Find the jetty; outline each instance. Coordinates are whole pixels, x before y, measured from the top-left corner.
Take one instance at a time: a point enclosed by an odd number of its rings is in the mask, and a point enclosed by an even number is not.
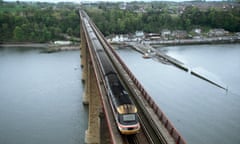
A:
[[[160,62],[164,64],[167,64],[172,65],[186,72],[188,72],[192,75],[197,77],[205,81],[227,91],[228,89],[224,86],[213,80],[212,80],[206,76],[203,75],[195,71],[193,71],[189,68],[182,62],[174,58],[159,51],[152,47],[151,45],[147,44],[142,44],[134,42],[130,42],[128,43],[124,43],[127,44],[135,50],[143,54],[144,56],[147,52],[147,54],[151,55],[152,58],[155,58]]]
[[[150,56],[157,59],[158,61],[162,63],[167,64],[173,65],[187,72],[188,72],[189,69],[188,68],[184,63],[178,60],[163,53],[157,50],[150,45],[146,44],[143,44],[131,42],[126,44],[128,44],[128,45],[137,51],[143,54],[144,55],[148,54]]]

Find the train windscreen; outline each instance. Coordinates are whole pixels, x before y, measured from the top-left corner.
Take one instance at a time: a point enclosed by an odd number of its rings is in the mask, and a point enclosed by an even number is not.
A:
[[[126,114],[124,115],[123,116],[123,121],[127,122],[128,121],[135,121],[136,120],[135,115],[136,114]]]

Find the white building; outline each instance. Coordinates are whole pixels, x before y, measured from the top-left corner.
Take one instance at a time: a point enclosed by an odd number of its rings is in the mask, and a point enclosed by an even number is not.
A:
[[[201,34],[201,29],[197,28],[193,30],[195,31],[194,32],[197,34]]]
[[[165,38],[170,36],[171,35],[171,31],[167,29],[165,29],[161,31],[161,36]]]
[[[135,34],[136,37],[144,37],[144,32],[142,31],[136,31]]]
[[[54,41],[54,44],[59,45],[69,45],[73,43],[70,41]]]
[[[113,37],[111,41],[114,42],[121,42],[128,41],[128,37],[126,37],[123,35],[115,35],[117,36]]]
[[[208,36],[212,37],[213,36],[224,36],[229,34],[229,32],[225,30],[220,28],[221,29],[211,29],[208,34]]]

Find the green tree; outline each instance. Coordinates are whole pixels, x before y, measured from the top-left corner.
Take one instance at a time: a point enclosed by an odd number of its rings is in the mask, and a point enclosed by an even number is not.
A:
[[[24,32],[21,27],[17,26],[16,26],[14,30],[14,39],[18,41],[22,41],[23,40]]]
[[[67,30],[67,34],[71,36],[73,35],[73,29],[70,27],[68,27]]]

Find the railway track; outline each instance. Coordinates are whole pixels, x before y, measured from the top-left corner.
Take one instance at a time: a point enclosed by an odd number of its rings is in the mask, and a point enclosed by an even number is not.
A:
[[[127,144],[165,144],[167,143],[161,135],[161,138],[160,138],[158,133],[157,133],[152,129],[152,125],[151,127],[148,122],[145,122],[148,120],[144,120],[142,119],[146,119],[142,117],[144,116],[138,116],[141,124],[141,130],[138,134],[134,135],[125,136],[124,138]]]
[[[138,110],[138,115],[139,121],[141,125],[141,131],[137,134],[132,136],[128,136],[129,144],[139,144],[137,143],[146,144],[168,144],[167,140],[165,138],[157,127],[156,125],[151,118],[150,114],[143,108],[147,108],[143,106],[142,106],[136,98],[137,98],[136,94],[132,93],[132,91],[131,90],[132,96],[133,97],[131,97],[135,104]],[[125,85],[129,85],[131,83],[129,83]],[[129,90],[129,88],[131,86],[127,86]],[[134,138],[134,142],[133,140]]]
[[[152,121],[148,119],[152,116],[148,115],[145,115],[149,112],[144,111],[143,106],[142,107],[136,99],[134,99],[138,96],[134,96],[130,98],[133,99],[134,102],[137,107],[138,111],[138,117],[141,124],[141,129],[140,133],[136,134],[137,135],[126,136],[126,138],[129,144],[136,144],[145,142],[143,143],[145,144],[167,144],[167,142],[159,130],[158,130],[153,121]],[[109,49],[107,43],[106,45],[105,41],[99,33],[100,33],[94,24],[91,23],[91,24],[99,39],[103,46],[107,49]],[[129,92],[131,92],[131,95],[136,95],[132,92],[131,87],[131,86],[125,82],[124,82]],[[107,54],[111,56],[109,57],[112,57],[110,53]],[[115,61],[113,60],[112,60],[113,62]]]
[[[152,117],[148,110],[145,109],[147,109],[145,104],[140,100],[139,99],[139,93],[137,94],[136,92],[137,88],[133,83],[127,73],[123,69],[120,63],[119,63],[114,55],[111,50],[111,47],[106,41],[101,33],[90,19],[88,19],[90,25],[97,36],[99,40],[99,41],[106,51],[109,57],[119,73],[119,74],[123,80],[122,81],[124,84],[126,88],[131,94],[131,98],[134,102],[138,110],[138,117],[141,124],[141,130],[138,134],[134,135],[127,136],[123,136],[123,138],[126,144],[136,144],[140,143],[149,144],[167,144],[168,142],[166,138],[158,128],[158,127],[154,121],[151,117]],[[131,82],[128,81],[130,80]]]
[[[140,141],[138,140],[136,135],[131,135],[133,136],[126,136],[126,137],[128,144],[140,144]]]

